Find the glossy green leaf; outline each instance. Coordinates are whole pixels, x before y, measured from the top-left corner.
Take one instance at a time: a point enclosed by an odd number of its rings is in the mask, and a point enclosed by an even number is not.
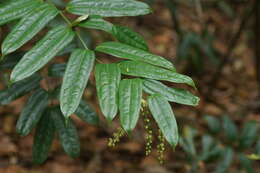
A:
[[[148,102],[149,108],[154,118],[163,134],[166,139],[171,145],[173,147],[175,147],[177,145],[179,136],[178,133],[178,129],[174,114],[170,105],[166,99],[162,96],[157,94],[155,95],[153,95],[148,98]]]
[[[0,5],[0,25],[2,25],[6,23],[20,18],[27,14],[32,10],[40,5],[40,1],[38,0],[8,0],[10,1],[5,0],[3,1],[6,1],[1,4]]]
[[[228,170],[233,160],[234,152],[231,148],[225,148],[227,149],[223,150],[222,156],[223,158],[219,163],[217,166],[216,171],[215,169],[214,173],[226,173]]]
[[[175,88],[171,88],[158,81],[149,79],[145,79],[143,83],[144,85],[144,87],[143,88],[146,93],[151,94],[155,94],[157,93],[163,96],[169,101],[187,105],[195,106],[198,105],[200,99],[198,98],[200,97],[195,96],[191,93],[188,91],[184,89]]]
[[[234,122],[227,116],[223,116],[222,123],[224,132],[228,139],[228,140],[233,141],[235,141],[238,137],[238,130]]]
[[[112,33],[115,38],[119,41],[126,44],[143,50],[148,51],[148,47],[146,42],[141,35],[133,31],[127,27],[114,25],[113,28]]]
[[[165,68],[167,68],[173,71],[175,71],[173,64],[164,58],[150,53],[140,49],[121,43],[117,42],[106,42],[97,46],[96,49],[97,51],[101,52],[120,58],[131,59],[129,60],[144,62]]]
[[[131,0],[71,0],[68,4],[66,8],[69,12],[78,15],[97,15],[105,17],[111,17],[130,16],[134,16],[143,15],[147,14],[151,12],[151,10],[148,5],[139,1]]]
[[[77,46],[76,41],[71,42],[70,44],[63,48],[64,49],[60,51],[56,56],[63,56],[63,55],[71,53],[73,50],[77,48]]]
[[[204,115],[204,120],[205,120],[210,131],[210,132],[215,133],[216,133],[220,132],[221,128],[220,121],[216,118],[215,117],[206,115],[205,117]]]
[[[191,86],[195,88],[195,85],[193,81],[190,77],[165,69],[148,64],[140,62],[130,61],[124,61],[118,64],[121,70],[121,73],[127,75],[132,76],[136,76],[153,79],[160,80],[162,80],[177,83],[183,83]]]
[[[94,63],[95,59],[95,55],[93,51],[87,50],[75,49],[77,50],[74,50],[69,59],[64,76],[63,82],[62,84],[60,98],[60,102],[61,110],[64,116],[67,118],[75,112],[79,104],[85,88],[86,88],[90,73],[92,70]]]
[[[110,24],[112,23],[106,21],[99,16],[90,16],[87,20],[79,24],[79,26],[86,28],[95,29],[102,30],[109,33],[112,33],[113,24]]]
[[[61,142],[62,146],[64,150],[69,156],[74,157],[78,157],[80,153],[80,143],[79,138],[76,127],[75,126],[72,120],[69,118],[68,118],[65,123],[65,119],[58,107],[51,110],[51,116],[53,120],[55,127],[56,131],[58,132],[59,138]]]
[[[40,120],[43,113],[48,104],[48,94],[45,90],[41,89],[36,90],[33,94],[29,99],[21,113],[21,115],[20,115],[16,125],[16,129],[17,133],[21,135],[21,136],[25,136],[29,134],[39,121]]]
[[[119,89],[119,103],[120,119],[121,125],[124,129],[125,131],[129,133],[134,129],[136,125],[138,120],[141,107],[142,91],[142,80],[140,79],[125,79],[120,82]]]
[[[54,123],[52,120],[50,113],[50,111],[45,111],[37,126],[34,138],[32,157],[33,162],[37,164],[42,164],[47,158],[54,138],[55,130]]]
[[[64,73],[65,73],[66,67],[67,64],[63,64],[65,63],[61,64],[53,64],[49,67],[48,74],[53,77],[63,77]]]
[[[249,148],[255,141],[257,137],[258,133],[258,129],[259,129],[258,125],[256,121],[250,121],[246,123],[242,131],[242,133],[240,139],[240,145],[239,143],[240,148],[244,149],[245,148]]]
[[[67,7],[66,6],[66,5],[64,1],[62,0],[49,0],[57,6],[61,8]]]
[[[85,102],[86,101],[81,100],[81,101],[75,113],[80,119],[88,123],[93,125],[97,125],[99,123],[99,119],[96,113],[90,105]]]
[[[12,85],[8,88],[5,90],[0,91],[0,105],[6,105],[10,103],[12,101],[24,95],[34,89],[38,87],[39,87],[39,83],[41,79],[42,78],[38,75],[33,75],[33,76],[27,79],[25,79],[16,83]]]
[[[46,36],[35,45],[30,51],[26,53],[13,70],[11,74],[11,81],[14,82],[18,81],[30,76],[41,68],[47,63],[59,52],[73,40],[74,36],[74,32],[69,28],[67,28],[62,26],[54,29],[48,32]]]
[[[117,106],[118,100],[118,92],[119,84],[121,77],[120,70],[117,64],[96,64],[95,75],[97,92],[99,103],[101,110],[104,115],[108,120],[112,121],[113,119],[116,115],[118,111],[118,104]]]
[[[33,10],[20,20],[19,22],[14,28],[7,36],[3,42],[2,45],[2,54],[6,55],[12,52],[13,52],[19,48],[34,37],[38,32],[42,30],[47,23],[55,17],[58,14],[58,10],[53,6],[45,3],[43,4],[42,4],[37,8]]]

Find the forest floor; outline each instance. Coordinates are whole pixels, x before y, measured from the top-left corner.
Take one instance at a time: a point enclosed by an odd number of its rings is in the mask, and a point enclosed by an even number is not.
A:
[[[108,137],[109,139],[118,126],[117,120],[109,126],[102,117],[102,125],[97,127],[86,124],[75,118],[80,135],[81,145],[81,156],[75,159],[71,158],[64,154],[57,140],[54,142],[49,159],[45,164],[38,166],[31,163],[31,155],[33,140],[33,134],[25,137],[19,137],[15,130],[16,121],[23,106],[23,101],[27,98],[22,98],[5,107],[0,107],[0,173],[108,173],[186,173],[190,168],[186,161],[186,156],[178,145],[174,152],[167,144],[165,156],[165,163],[160,165],[157,160],[156,146],[150,156],[145,156],[145,132],[141,120],[131,137],[125,136],[116,147],[112,148],[107,146]],[[203,72],[191,76],[196,82],[199,90],[193,92],[201,97],[200,105],[196,107],[191,107],[172,104],[177,119],[180,130],[186,125],[199,129],[199,134],[203,134],[206,129],[203,117],[206,115],[211,115],[217,117],[224,115],[228,115],[235,121],[238,126],[242,126],[246,121],[253,120],[260,122],[260,102],[254,67],[254,55],[249,34],[246,32],[241,35],[240,40],[232,52],[229,63],[223,69],[223,74],[217,84],[213,86],[209,86],[208,81],[212,76],[216,67],[212,63],[204,64],[205,68]],[[176,47],[178,43],[178,36],[175,32],[169,11],[161,3],[154,5],[155,10],[153,14],[138,18],[115,19],[114,21],[132,28],[143,35],[148,42],[151,51],[162,56],[167,57],[174,62],[176,55]],[[217,35],[217,39],[214,44],[223,55],[227,50],[227,43],[230,41],[232,33],[239,27],[239,20],[232,20],[225,16],[214,10],[205,12],[203,17],[204,21],[199,21],[191,14],[187,14],[189,11],[183,7],[180,17],[181,23],[185,29],[200,33],[202,22],[209,21],[208,25],[211,31]],[[96,98],[94,86],[89,86],[88,90],[94,92],[87,92],[85,96],[90,103],[94,106],[101,117]],[[187,66],[187,62],[183,61],[179,63],[178,70],[185,72],[190,75],[194,73]],[[106,36],[100,35],[100,32],[92,32],[93,36],[97,39],[103,40]],[[200,172],[210,173],[211,171],[204,167],[204,163],[200,163]],[[254,165],[256,172],[260,172],[260,167],[257,160]],[[213,87],[211,95],[204,94]]]

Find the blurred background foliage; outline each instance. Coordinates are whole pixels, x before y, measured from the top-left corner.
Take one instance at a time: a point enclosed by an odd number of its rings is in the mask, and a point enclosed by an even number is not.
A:
[[[155,53],[169,58],[181,72],[190,75],[195,79],[198,89],[197,93],[201,99],[200,105],[195,108],[172,104],[175,111],[180,129],[181,139],[179,145],[174,151],[167,145],[164,155],[165,163],[161,166],[157,161],[158,154],[155,146],[150,156],[145,156],[145,142],[144,138],[145,132],[141,123],[130,138],[125,137],[115,148],[107,148],[107,141],[118,126],[118,122],[108,125],[103,119],[98,127],[84,124],[75,118],[80,134],[82,145],[82,153],[79,159],[73,159],[66,157],[55,141],[50,158],[47,163],[41,166],[32,165],[30,160],[31,156],[32,136],[21,138],[15,133],[15,123],[26,98],[24,97],[7,106],[0,107],[0,173],[39,173],[44,172],[55,173],[59,172],[68,173],[147,173],[168,173],[172,172],[181,173],[255,173],[260,172],[259,160],[260,150],[259,126],[260,118],[260,17],[260,0],[144,0],[154,8],[153,14],[140,17],[116,18],[108,19],[115,23],[127,26],[142,34],[148,42],[150,50]],[[12,54],[0,65],[1,74],[0,90],[8,85],[8,74],[10,70],[19,60],[22,56],[35,42],[41,38],[41,33],[29,43],[17,52]],[[101,42],[113,39],[107,34],[102,32],[82,29],[80,33],[90,48]],[[95,88],[92,75],[87,91],[84,96],[100,115],[97,104]],[[77,39],[72,44],[62,51],[56,61],[63,63],[70,50],[81,43]],[[50,68],[49,75],[59,77],[65,68],[63,64],[56,68]],[[15,23],[0,28],[0,42],[5,38],[6,34]],[[67,0],[52,0],[59,8],[63,9]],[[49,23],[49,27],[54,27],[63,22],[58,16],[53,22]],[[117,59],[100,55],[105,62],[113,62]],[[157,129],[156,124],[152,123],[152,128]],[[154,137],[155,145],[157,136],[155,132]],[[57,83],[57,79],[53,79],[52,83]]]

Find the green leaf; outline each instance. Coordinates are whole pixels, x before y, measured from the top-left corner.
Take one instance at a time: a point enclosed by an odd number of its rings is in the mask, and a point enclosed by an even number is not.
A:
[[[204,120],[206,121],[210,131],[213,133],[217,133],[220,132],[221,128],[220,121],[216,118],[215,117],[206,115],[205,117],[204,115]]]
[[[90,16],[86,21],[79,24],[79,26],[86,28],[101,30],[106,31],[104,32],[112,33],[113,24],[111,24],[111,23],[104,20],[99,16]]]
[[[183,83],[191,86],[195,88],[195,85],[193,81],[190,77],[165,69],[148,64],[140,62],[130,61],[123,61],[118,64],[121,70],[121,73],[127,75],[132,76],[136,76],[153,79],[160,80],[162,80],[177,83]]]
[[[222,121],[223,121],[222,126],[223,124],[223,129],[225,133],[226,137],[227,135],[228,140],[233,141],[237,140],[238,136],[238,130],[234,122],[227,116],[223,116]]]
[[[260,155],[258,155],[254,153],[252,154],[246,155],[247,158],[251,160],[260,160]]]
[[[67,7],[66,6],[66,5],[64,1],[62,0],[49,0],[57,6],[61,8]]]
[[[99,123],[99,119],[96,113],[93,109],[93,108],[89,107],[91,106],[84,101],[82,99],[75,113],[80,119],[88,123],[93,125],[97,125]]]
[[[116,57],[121,58],[129,59],[135,61],[146,62],[146,63],[161,67],[171,69],[169,70],[175,71],[173,64],[164,58],[150,53],[140,49],[121,43],[117,42],[106,42],[101,44],[96,47],[96,51],[102,52]]]
[[[70,28],[67,28],[62,26],[54,29],[48,32],[48,34],[33,47],[30,51],[26,53],[13,70],[11,74],[11,80],[12,82],[16,82],[30,76],[41,68],[46,64],[59,52],[73,40],[75,34],[74,33]]]
[[[202,138],[202,152],[200,158],[200,159],[204,161],[208,161],[215,158],[220,155],[221,155],[222,150],[218,147],[216,142],[212,137],[208,135],[204,135]]]
[[[184,126],[183,130],[183,134],[182,136],[184,137],[180,137],[180,144],[182,148],[183,148],[186,153],[190,155],[190,157],[195,158],[197,156],[197,152],[196,150],[194,138],[195,138],[197,134],[197,130],[194,128],[188,126]]]
[[[59,138],[63,147],[64,150],[69,156],[74,157],[78,157],[80,153],[80,143],[79,138],[76,127],[75,126],[73,122],[70,118],[67,119],[65,124],[65,119],[60,110],[58,109],[60,108],[53,108],[53,110],[51,112],[51,116],[53,120],[55,127],[56,131],[58,132]]]
[[[14,100],[24,95],[30,91],[38,87],[39,87],[39,83],[41,79],[41,77],[40,76],[35,74],[31,77],[27,79],[25,79],[10,86],[8,89],[0,91],[0,105],[6,105],[13,101]]]
[[[108,120],[112,121],[115,116],[116,116],[118,109],[118,104],[117,106],[118,98],[118,92],[119,84],[121,77],[120,70],[117,64],[96,64],[95,75],[97,92],[99,103],[101,110],[104,115]]]
[[[146,42],[141,35],[133,31],[127,27],[121,26],[113,26],[112,35],[119,41],[126,44],[143,50],[148,51],[148,47]]]
[[[63,63],[64,64],[53,64],[49,67],[48,74],[49,76],[56,77],[63,77],[64,73],[65,73],[66,67],[67,64]]]
[[[6,23],[20,18],[27,14],[32,10],[40,5],[40,1],[38,0],[7,0],[9,1],[4,0],[6,1],[2,3],[4,4],[0,4],[0,25],[2,25]]]
[[[156,94],[157,95],[153,95],[148,98],[148,102],[149,108],[153,116],[159,127],[166,139],[171,145],[173,147],[175,147],[177,145],[179,136],[178,135],[178,129],[174,114],[169,103],[168,102],[163,96]]]
[[[155,94],[157,93],[163,96],[169,101],[187,105],[195,106],[198,105],[200,99],[199,98],[188,91],[184,89],[175,88],[171,88],[158,81],[149,79],[145,79],[143,83],[144,85],[143,89],[144,89],[145,92],[149,94]]]
[[[80,28],[80,29],[77,30],[77,33],[78,37],[76,37],[76,47],[80,48],[85,49],[86,45],[88,47],[90,47],[92,43],[92,37],[89,32],[88,32],[85,30]],[[80,36],[80,40],[79,38]]]
[[[48,111],[45,111],[42,117],[37,126],[34,138],[32,158],[33,162],[37,164],[42,164],[47,158],[54,138],[55,130],[54,123],[52,120],[50,113],[50,111],[46,110]]]
[[[92,70],[94,63],[95,59],[95,55],[93,51],[87,50],[75,49],[72,53],[69,59],[66,69],[61,89],[60,100],[61,112],[62,110],[63,115],[67,118],[75,112],[79,104],[85,88],[86,88],[90,73]]]
[[[240,148],[245,149],[251,147],[251,146],[255,141],[256,143],[256,140],[258,132],[258,125],[256,121],[250,121],[246,123],[242,131],[242,133],[240,139],[240,145],[239,143]]]
[[[47,23],[55,17],[58,13],[58,11],[54,6],[44,3],[29,13],[19,21],[19,22],[14,28],[7,36],[3,42],[2,45],[2,54],[6,55],[6,54],[13,52],[19,48],[34,37],[38,32],[42,30]]]
[[[243,153],[239,153],[239,159],[241,163],[241,165],[247,172],[248,173],[255,173],[253,166],[252,168],[252,164],[251,160],[248,159]]]
[[[105,17],[111,17],[130,16],[134,16],[143,15],[147,14],[151,12],[151,10],[147,4],[138,1],[132,0],[71,0],[68,4],[66,8],[68,12],[78,15],[87,15],[85,14],[92,15],[97,15]]]
[[[134,129],[136,125],[138,120],[141,107],[142,91],[142,80],[137,78],[138,79],[125,79],[120,82],[119,89],[119,102],[120,120],[121,124],[125,131],[129,133]]]
[[[36,90],[33,94],[29,99],[21,113],[16,125],[16,129],[17,133],[21,135],[21,136],[25,136],[29,134],[39,121],[44,111],[48,104],[48,94],[45,90],[41,89]]]
[[[230,166],[233,160],[234,152],[231,148],[225,148],[227,149],[223,150],[222,157],[223,157],[221,161],[218,165],[214,173],[225,173],[229,170],[228,169]]]

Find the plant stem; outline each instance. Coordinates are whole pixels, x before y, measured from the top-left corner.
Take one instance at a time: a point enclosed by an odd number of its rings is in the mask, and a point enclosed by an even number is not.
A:
[[[75,25],[64,15],[63,11],[60,11],[59,13],[61,16],[66,22],[70,27],[72,27]],[[89,50],[86,44],[82,38],[79,32],[80,31],[75,30],[75,32],[78,38],[82,44],[85,49],[88,50]],[[96,58],[96,61],[100,63],[104,63],[102,61]],[[52,4],[53,6],[54,4],[50,1],[48,0],[48,2]]]
[[[72,26],[72,24],[69,20],[63,13],[61,10],[59,13],[63,19],[67,22],[69,26]]]
[[[76,34],[83,46],[87,51],[88,49],[88,48],[86,44],[80,34],[79,31],[76,31]]]

